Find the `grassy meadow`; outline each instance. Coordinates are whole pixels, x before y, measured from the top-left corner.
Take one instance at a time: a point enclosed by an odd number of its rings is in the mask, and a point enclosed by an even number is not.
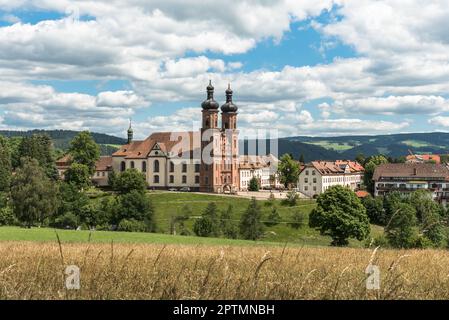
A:
[[[271,247],[188,245],[135,244],[63,243],[60,247],[57,242],[39,243],[0,241],[0,299],[449,299],[449,252],[441,250],[384,250],[320,247]],[[65,286],[65,267],[76,264],[80,269],[80,290],[67,290]],[[380,268],[380,290],[367,290],[365,269],[371,263]]]
[[[379,250],[373,255],[373,249],[364,249],[365,242],[350,240],[350,248],[337,248],[329,247],[331,239],[308,227],[308,215],[315,205],[314,201],[299,201],[296,207],[283,206],[279,200],[274,203],[284,222],[274,227],[266,227],[265,236],[258,241],[237,240],[175,235],[169,235],[169,220],[171,215],[181,214],[183,206],[188,205],[191,211],[191,217],[185,225],[191,230],[196,217],[200,215],[209,202],[214,201],[221,211],[233,205],[233,220],[238,222],[250,199],[190,193],[148,192],[155,208],[158,233],[113,232],[109,231],[67,230],[40,228],[0,227],[0,299],[356,299],[449,298],[449,271],[446,266],[449,261],[449,253],[445,251],[425,250],[419,251]],[[365,270],[370,261],[381,268],[381,291],[367,291],[365,284],[366,277]],[[78,265],[81,273],[81,290],[66,290],[64,269],[70,265]],[[296,230],[286,224],[294,210],[300,210],[306,214],[304,225]],[[111,195],[98,191],[92,195],[92,201],[98,201]],[[263,201],[259,201],[265,217],[272,209]],[[383,231],[380,227],[372,226],[372,236]]]
[[[286,243],[294,245],[319,246],[328,246],[331,241],[330,237],[321,235],[318,231],[308,228],[308,215],[315,206],[315,200],[301,200],[293,207],[282,205],[280,200],[276,200],[274,205],[281,217],[282,222],[275,226],[265,228],[264,236],[258,241],[233,240],[221,238],[204,238],[196,237],[192,230],[196,218],[200,216],[210,202],[215,202],[219,211],[227,209],[230,204],[233,208],[232,218],[237,225],[241,216],[248,206],[250,200],[245,198],[207,194],[167,192],[149,192],[148,195],[152,201],[155,209],[156,233],[122,232],[97,231],[91,232],[84,230],[79,231],[71,230],[57,230],[62,242],[85,242],[90,237],[92,242],[142,243],[193,244],[252,245],[260,243],[282,245]],[[55,233],[53,229],[45,228],[35,228],[29,229],[14,227],[0,227],[0,241],[55,241]],[[170,234],[170,220],[173,215],[185,214],[184,209],[187,205],[191,213],[189,219],[184,223],[190,234],[187,236],[174,236]],[[288,225],[295,210],[303,211],[305,219],[302,227],[295,229]],[[111,197],[108,193],[95,190],[91,193],[92,201],[100,201],[104,197]],[[273,208],[267,205],[267,201],[259,201],[263,214],[265,219]],[[352,239],[349,244],[353,247],[363,247],[366,243]],[[372,236],[382,233],[382,227],[372,226]]]

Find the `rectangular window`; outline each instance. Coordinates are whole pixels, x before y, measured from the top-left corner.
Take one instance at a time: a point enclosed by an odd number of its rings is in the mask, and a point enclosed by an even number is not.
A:
[[[308,186],[304,186],[304,191],[308,191]]]
[[[200,177],[199,176],[195,176],[195,184],[199,184],[200,182]]]
[[[159,183],[159,175],[155,175],[153,180],[155,184],[156,183]]]
[[[169,181],[172,185],[174,182],[174,176],[172,175],[170,175],[169,180]]]
[[[175,168],[174,164],[171,160],[170,162],[170,165],[169,172],[174,172],[174,168]]]
[[[313,183],[316,183],[317,181],[317,179],[315,178],[313,178]]]
[[[200,164],[195,164],[195,172],[198,173],[200,172]]]
[[[304,181],[306,183],[308,183],[308,178],[305,178]]]
[[[185,173],[187,172],[187,165],[188,164],[184,163],[182,165],[182,172]]]
[[[309,175],[309,171],[307,169],[305,172],[306,175]]]
[[[182,183],[185,184],[187,183],[187,176],[183,175],[182,178]]]

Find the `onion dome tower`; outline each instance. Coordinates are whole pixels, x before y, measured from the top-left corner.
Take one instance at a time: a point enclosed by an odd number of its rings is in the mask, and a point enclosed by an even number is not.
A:
[[[214,100],[214,88],[210,80],[208,85],[206,89],[207,89],[207,99],[201,104],[203,116],[203,121],[202,128],[207,129],[218,128],[218,112],[219,106],[218,102]]]
[[[225,90],[226,96],[226,103],[221,106],[222,116],[222,125],[223,129],[236,129],[237,127],[237,113],[238,109],[237,105],[234,104],[232,100],[233,92],[229,84],[228,83],[228,87],[226,91]]]

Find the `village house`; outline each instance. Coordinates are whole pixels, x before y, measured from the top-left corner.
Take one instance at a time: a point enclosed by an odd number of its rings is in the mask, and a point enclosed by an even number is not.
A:
[[[304,168],[301,170],[298,181],[298,190],[302,193],[309,197],[315,197],[324,192],[331,186],[339,185],[347,187],[354,191],[360,188],[364,173],[364,167],[355,161],[337,160],[338,161],[313,161],[304,165]]]
[[[440,155],[428,154],[420,154],[422,155],[415,154],[411,154],[406,157],[406,163],[427,163],[427,162],[431,163],[440,164],[441,162],[441,160]]]
[[[391,163],[380,165],[376,168],[373,175],[374,187],[374,196],[383,196],[391,192],[396,191],[405,194],[418,190],[427,190],[431,192],[433,199],[441,203],[447,203],[449,196],[449,169],[446,165],[427,163]]]
[[[279,181],[279,177],[277,171],[277,165],[279,160],[273,155],[269,154],[271,155],[265,156],[240,156],[239,166],[240,176],[240,190],[247,191],[250,185],[250,181],[255,177],[258,181],[260,189],[278,189],[282,186]]]

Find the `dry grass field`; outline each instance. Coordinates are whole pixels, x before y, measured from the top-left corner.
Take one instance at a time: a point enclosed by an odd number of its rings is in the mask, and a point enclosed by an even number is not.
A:
[[[271,247],[207,246],[131,244],[71,244],[16,242],[0,242],[0,299],[449,299],[449,251],[417,250],[403,251],[318,247]],[[65,290],[65,267],[74,264],[80,267],[81,288],[77,290]],[[380,290],[367,290],[365,269],[370,262],[380,267],[381,277]]]

